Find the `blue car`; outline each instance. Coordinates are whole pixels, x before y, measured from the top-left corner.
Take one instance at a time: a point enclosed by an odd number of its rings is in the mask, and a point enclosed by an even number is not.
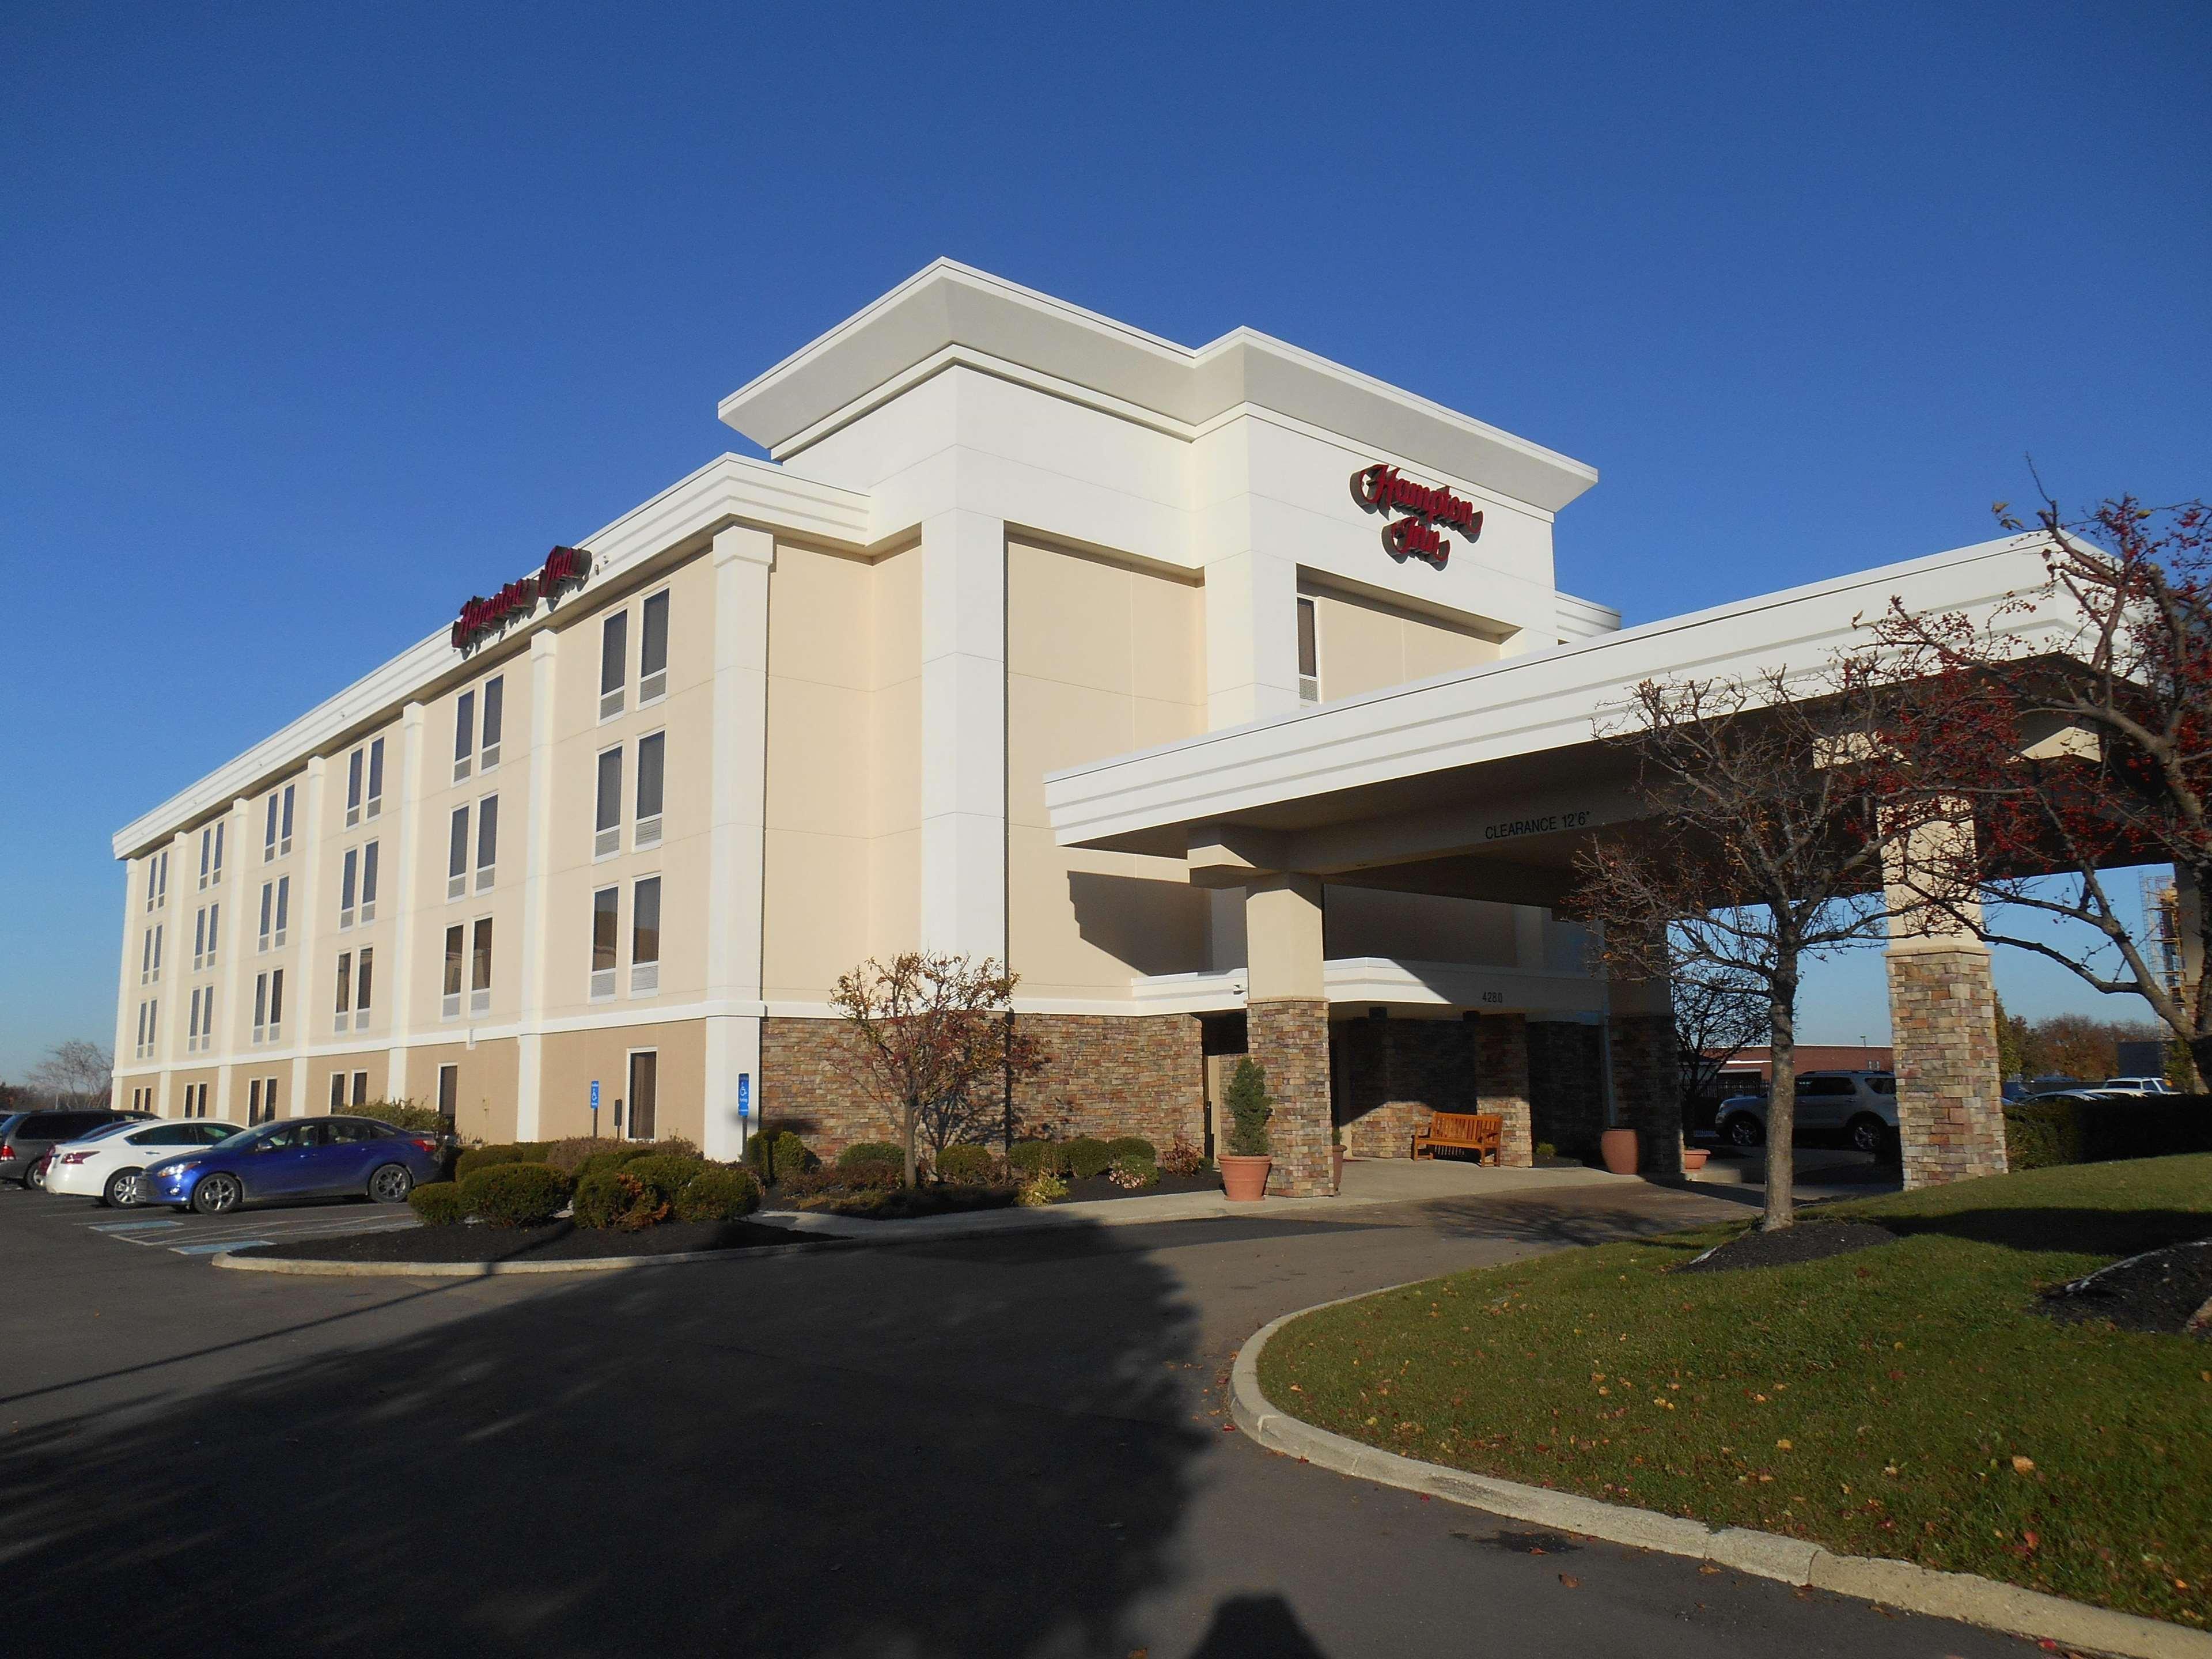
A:
[[[439,1141],[364,1117],[331,1116],[279,1121],[240,1133],[223,1141],[149,1165],[140,1178],[140,1202],[188,1208],[207,1215],[227,1214],[246,1203],[266,1200],[362,1195],[383,1203],[404,1202],[416,1183],[437,1180],[442,1170]]]

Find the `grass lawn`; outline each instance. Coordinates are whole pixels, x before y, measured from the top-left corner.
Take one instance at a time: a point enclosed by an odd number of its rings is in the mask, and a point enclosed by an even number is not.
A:
[[[1351,1437],[1444,1464],[1700,1519],[1791,1534],[1849,1553],[1900,1558],[2203,1628],[2212,1607],[2212,1342],[2053,1322],[2031,1310],[2034,1290],[2142,1249],[2212,1235],[2212,1154],[2022,1172],[1893,1197],[1820,1206],[1814,1214],[1869,1218],[1905,1236],[1864,1251],[1793,1267],[1675,1276],[1666,1272],[1741,1229],[1728,1225],[1645,1242],[1583,1249],[1438,1279],[1309,1316],[1283,1328],[1261,1357],[1261,1384],[1276,1407]]]

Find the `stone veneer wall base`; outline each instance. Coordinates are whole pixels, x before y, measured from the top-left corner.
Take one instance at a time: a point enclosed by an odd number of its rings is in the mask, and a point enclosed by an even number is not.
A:
[[[1897,1069],[1898,1105],[1905,1189],[2007,1172],[2001,1082],[1996,1037],[1994,994],[1989,953],[1976,942],[1953,947],[1921,945],[1888,952],[1887,963]]]

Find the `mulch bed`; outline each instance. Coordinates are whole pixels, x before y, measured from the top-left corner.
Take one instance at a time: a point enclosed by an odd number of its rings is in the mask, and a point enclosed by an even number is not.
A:
[[[1808,1221],[1773,1232],[1753,1230],[1710,1250],[1674,1271],[1686,1273],[1714,1273],[1793,1265],[1818,1261],[1893,1242],[1896,1235],[1881,1226],[1862,1221]]]
[[[2107,1322],[2124,1329],[2157,1334],[2188,1334],[2212,1340],[2212,1318],[2192,1329],[2191,1321],[2201,1311],[2212,1310],[2212,1239],[2179,1244],[2133,1257],[2043,1291],[2039,1310],[2063,1323]]]
[[[853,1219],[896,1220],[1006,1208],[1016,1204],[1015,1190],[1010,1188],[945,1187],[925,1186],[910,1193],[901,1191],[879,1194],[860,1189],[846,1201],[834,1201],[834,1194],[810,1193],[789,1199],[770,1188],[763,1204],[767,1209],[836,1214]],[[1215,1170],[1183,1176],[1163,1175],[1149,1188],[1129,1189],[1117,1186],[1105,1175],[1068,1182],[1068,1197],[1058,1202],[1071,1203],[1220,1191],[1220,1176]]]
[[[1105,1175],[1068,1181],[1068,1196],[1065,1202],[1090,1202],[1108,1200],[1153,1197],[1171,1194],[1220,1191],[1222,1180],[1218,1171],[1204,1170],[1193,1175],[1180,1176],[1162,1173],[1153,1186],[1129,1190],[1117,1186]]]
[[[478,1224],[427,1225],[398,1231],[306,1239],[239,1251],[240,1255],[285,1259],[434,1264],[658,1255],[811,1242],[791,1230],[744,1221],[726,1223],[666,1223],[639,1232],[580,1228],[562,1220],[538,1229],[509,1229]]]

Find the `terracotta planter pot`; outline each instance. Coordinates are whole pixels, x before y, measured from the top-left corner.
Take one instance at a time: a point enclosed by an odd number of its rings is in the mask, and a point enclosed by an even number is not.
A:
[[[1630,1128],[1611,1128],[1604,1131],[1601,1137],[1601,1152],[1603,1164],[1609,1172],[1625,1175],[1636,1173],[1639,1164],[1638,1133]]]
[[[1246,1156],[1223,1154],[1218,1158],[1225,1197],[1231,1201],[1257,1201],[1264,1197],[1272,1161],[1271,1156]]]
[[[1700,1171],[1705,1166],[1711,1153],[1706,1148],[1685,1146],[1682,1156],[1685,1172]]]

